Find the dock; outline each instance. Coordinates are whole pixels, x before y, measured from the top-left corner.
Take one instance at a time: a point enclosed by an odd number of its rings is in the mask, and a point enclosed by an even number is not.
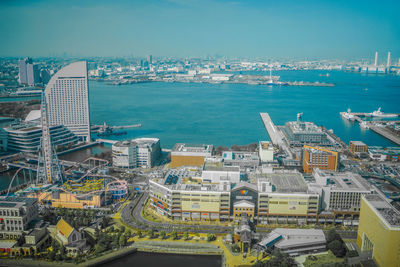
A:
[[[368,127],[370,128],[370,129],[380,135],[388,139],[394,143],[400,146],[400,136],[393,133],[385,127],[375,126],[372,125]]]
[[[361,119],[364,117],[371,117],[372,113],[350,112],[340,112],[341,116],[347,119],[356,121],[362,126],[364,126],[364,128],[370,129],[376,133],[386,138],[394,143],[398,145],[400,145],[400,135],[390,130],[386,125],[393,124],[399,124],[400,120],[376,120],[368,121]],[[400,117],[400,113],[393,113],[395,114],[399,117]],[[352,116],[353,117],[349,117],[348,115]]]
[[[260,113],[261,118],[263,122],[268,134],[273,145],[277,146],[283,149],[286,153],[288,157],[288,158],[292,158],[292,154],[287,143],[285,142],[285,138],[279,129],[275,126],[270,117],[268,113]]]

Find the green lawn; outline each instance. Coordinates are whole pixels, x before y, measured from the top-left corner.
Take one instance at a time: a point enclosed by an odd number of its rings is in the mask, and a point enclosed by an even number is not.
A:
[[[306,267],[317,267],[322,266],[326,264],[337,263],[343,262],[344,259],[342,258],[338,258],[330,251],[326,254],[315,255],[314,257],[316,257],[316,260],[311,260],[307,257],[306,261],[302,264]]]

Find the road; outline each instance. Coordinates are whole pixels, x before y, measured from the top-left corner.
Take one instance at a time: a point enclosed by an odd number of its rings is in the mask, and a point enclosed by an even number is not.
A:
[[[125,206],[121,212],[121,219],[127,224],[139,229],[146,230],[150,227],[159,230],[163,230],[167,232],[176,231],[188,231],[198,233],[230,233],[233,229],[230,227],[214,225],[188,225],[165,223],[161,223],[150,221],[146,219],[141,216],[141,211],[148,197],[148,193],[144,192],[141,197],[138,198],[138,200],[131,201],[128,205]]]

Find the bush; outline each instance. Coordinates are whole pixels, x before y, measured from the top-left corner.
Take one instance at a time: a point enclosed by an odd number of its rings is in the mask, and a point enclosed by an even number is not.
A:
[[[170,234],[170,235],[173,240],[177,239],[178,236],[176,231],[172,231]]]
[[[151,239],[154,235],[154,230],[153,229],[149,229],[147,232],[147,234]]]
[[[240,248],[239,244],[235,243],[237,244],[233,244],[231,248],[232,251],[236,253],[239,253],[240,252]]]
[[[187,232],[183,233],[183,236],[184,240],[188,240],[189,238],[189,234],[190,233]]]
[[[165,231],[161,231],[159,236],[160,236],[161,239],[164,239],[166,235],[166,232]]]
[[[347,249],[339,234],[333,229],[329,231],[327,239],[327,248],[332,251],[333,254],[337,257],[343,257],[346,255],[347,251]]]
[[[350,250],[352,251],[348,251],[347,256],[350,257],[355,257],[359,256],[358,252],[355,250]]]
[[[328,249],[332,251],[333,254],[337,257],[344,257],[346,254],[346,248],[343,242],[344,241],[336,240],[335,240],[331,242],[327,245]]]
[[[207,240],[208,242],[216,240],[216,236],[213,234],[207,234]]]

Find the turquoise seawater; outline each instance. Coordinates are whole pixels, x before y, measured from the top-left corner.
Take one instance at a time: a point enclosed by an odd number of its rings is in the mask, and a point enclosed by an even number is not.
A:
[[[371,131],[361,129],[357,123],[350,123],[342,119],[338,113],[350,108],[355,112],[371,112],[381,107],[385,113],[400,113],[400,76],[366,75],[336,71],[330,71],[330,77],[319,77],[327,71],[277,71],[272,75],[280,75],[282,81],[316,81],[334,83],[335,87],[306,87],[294,86],[272,87],[264,85],[188,83],[145,83],[117,86],[90,81],[90,106],[92,123],[99,124],[105,122],[111,125],[125,125],[141,123],[143,127],[127,130],[127,135],[111,136],[106,138],[118,140],[140,137],[159,137],[163,148],[172,148],[177,142],[192,143],[207,143],[228,146],[236,144],[247,144],[261,140],[270,140],[259,115],[260,112],[268,112],[276,125],[282,125],[286,122],[296,120],[296,113],[303,112],[303,121],[312,121],[333,130],[343,141],[360,140],[369,145],[396,146],[393,143]]]

